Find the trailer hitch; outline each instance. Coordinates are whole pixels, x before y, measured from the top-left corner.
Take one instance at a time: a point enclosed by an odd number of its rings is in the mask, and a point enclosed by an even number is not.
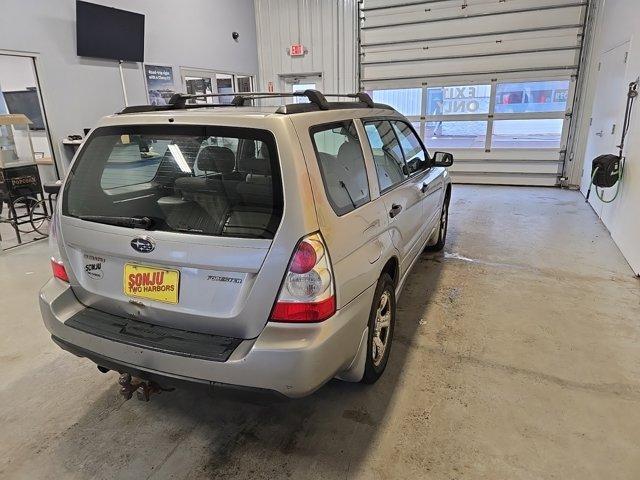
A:
[[[173,391],[175,388],[164,388],[155,382],[151,381],[146,381],[132,376],[128,373],[122,373],[119,378],[118,383],[120,387],[119,393],[127,400],[131,399],[135,391],[138,400],[148,402],[153,394],[159,394],[164,391]]]

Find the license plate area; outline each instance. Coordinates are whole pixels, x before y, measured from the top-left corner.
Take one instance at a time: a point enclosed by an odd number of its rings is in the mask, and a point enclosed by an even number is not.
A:
[[[177,304],[179,300],[180,271],[172,269],[166,269],[130,263],[126,263],[124,267],[123,286],[124,294],[130,297],[146,299],[171,304]]]

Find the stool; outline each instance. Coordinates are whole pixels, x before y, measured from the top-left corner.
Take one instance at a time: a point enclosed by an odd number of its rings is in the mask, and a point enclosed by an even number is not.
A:
[[[43,184],[43,190],[48,196],[48,201],[51,213],[53,213],[53,202],[52,197],[55,196],[56,201],[60,190],[62,182],[59,180],[54,183],[49,183]]]

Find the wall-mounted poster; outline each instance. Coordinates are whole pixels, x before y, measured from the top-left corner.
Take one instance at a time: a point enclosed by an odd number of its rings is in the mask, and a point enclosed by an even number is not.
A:
[[[154,65],[145,64],[144,67],[145,80],[147,88],[148,98],[149,104],[154,105],[163,105],[167,104],[170,98],[175,92],[173,69],[171,66]]]

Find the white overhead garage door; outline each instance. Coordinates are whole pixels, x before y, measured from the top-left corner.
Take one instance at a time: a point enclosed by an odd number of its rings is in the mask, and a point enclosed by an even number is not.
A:
[[[370,92],[376,101],[390,104],[409,117],[430,150],[450,150],[457,160],[451,170],[454,181],[465,183],[556,185],[562,173],[587,10],[588,2],[573,0],[429,0],[425,1],[387,0],[364,0],[360,10],[360,87]]]

